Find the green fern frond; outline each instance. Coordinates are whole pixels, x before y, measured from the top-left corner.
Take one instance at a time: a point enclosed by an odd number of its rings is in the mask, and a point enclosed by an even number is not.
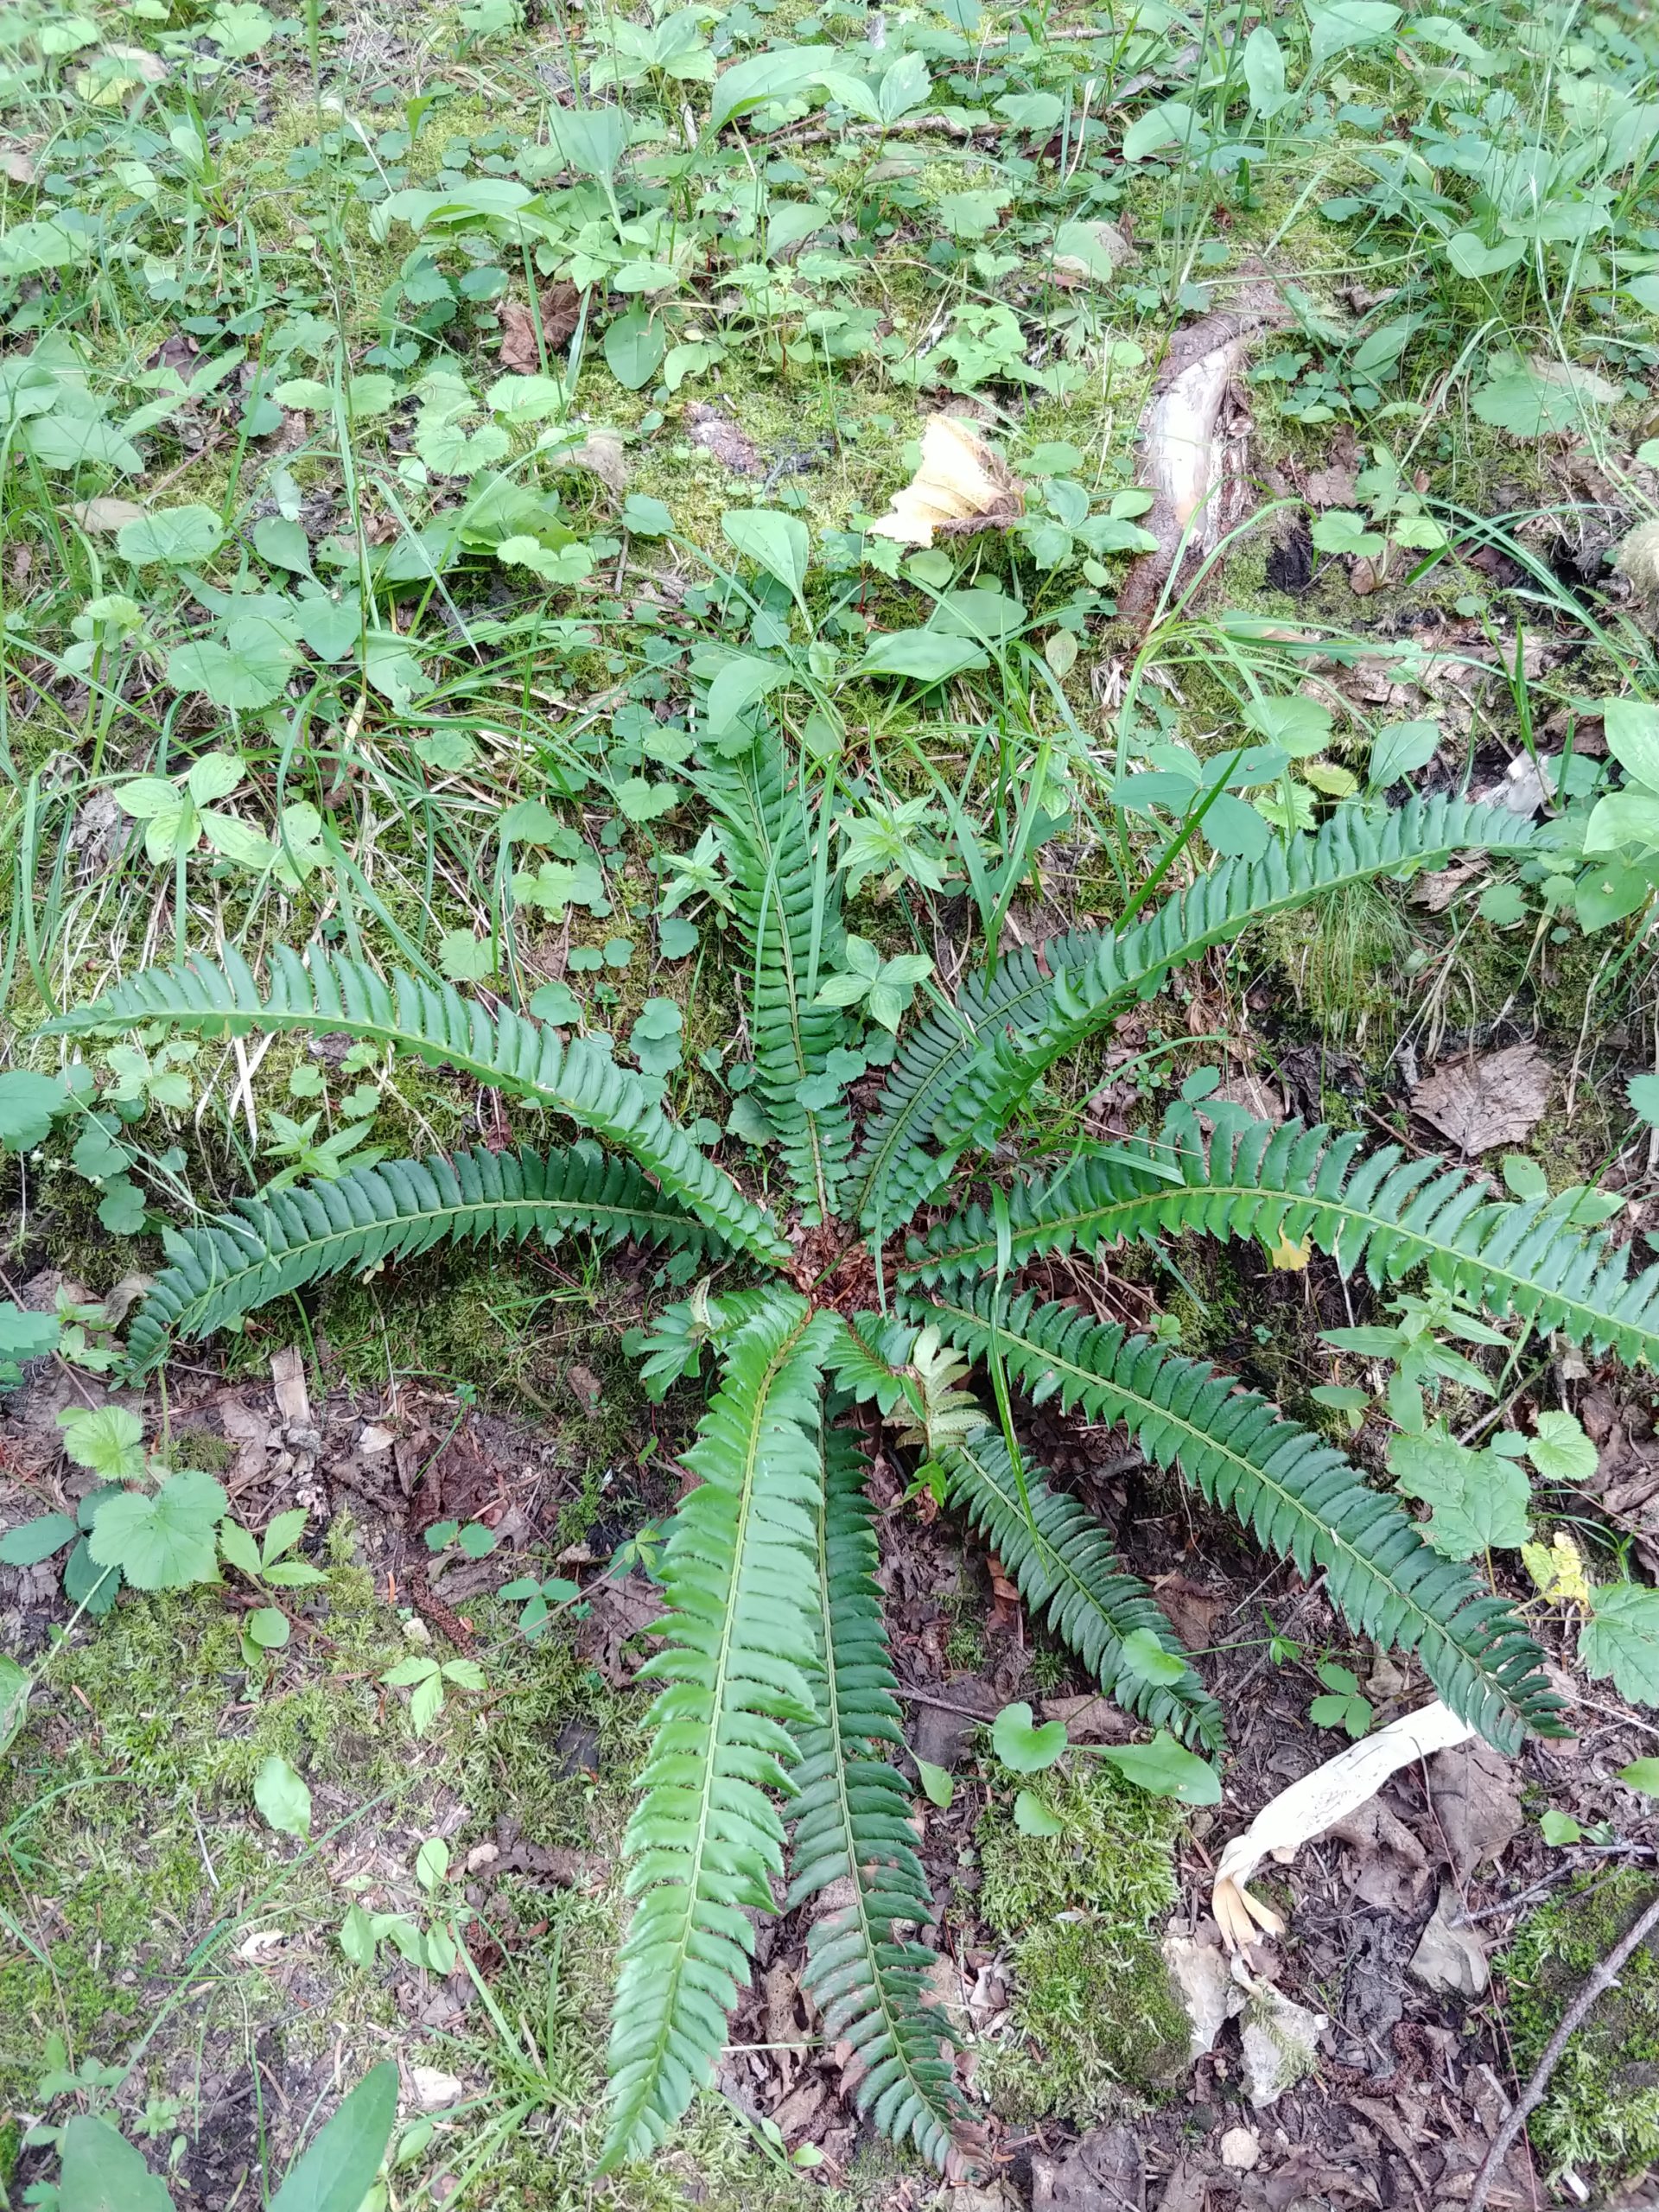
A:
[[[640,1671],[667,1678],[651,1713],[655,1734],[625,1840],[635,1912],[623,1948],[610,2046],[613,2120],[597,2170],[602,2172],[659,2143],[697,2089],[709,2083],[737,1990],[747,1985],[753,1933],[747,1910],[773,1910],[770,1876],[783,1873],[784,1822],[771,1794],[793,1794],[788,1770],[798,1754],[791,1727],[818,1721],[810,1662],[818,1626],[817,1513],[823,1483],[819,1370],[833,1322],[781,1290],[732,1340],[724,1379],[683,1463],[700,1478],[677,1510],[664,1548],[663,1574],[670,1611],[658,1627],[667,1643]]]
[[[1484,1179],[1440,1158],[1409,1159],[1395,1145],[1366,1151],[1363,1137],[1293,1122],[1275,1126],[1222,1103],[1175,1108],[1154,1140],[1132,1139],[1106,1157],[1084,1157],[1054,1179],[1032,1178],[1011,1189],[1007,1201],[1008,1253],[1012,1262],[1189,1230],[1298,1244],[1309,1239],[1348,1273],[1361,1264],[1378,1287],[1425,1264],[1434,1279],[1502,1315],[1513,1313],[1627,1361],[1659,1368],[1659,1264],[1632,1278],[1630,1248],[1571,1222],[1572,1194],[1553,1200],[1493,1203]],[[998,1227],[987,1209],[975,1205],[912,1243],[899,1281],[938,1285],[974,1281],[998,1264]],[[1199,1114],[1216,1123],[1206,1138]]]
[[[519,1242],[535,1234],[551,1241],[569,1231],[583,1231],[610,1245],[627,1238],[703,1251],[720,1244],[714,1233],[650,1184],[638,1168],[584,1141],[569,1148],[497,1154],[480,1148],[445,1157],[387,1161],[322,1182],[235,1202],[235,1215],[188,1230],[166,1232],[169,1264],[156,1278],[128,1333],[128,1361],[139,1374],[156,1367],[179,1339],[206,1338],[274,1300],[334,1274],[408,1259],[445,1240]]]
[[[733,873],[734,905],[751,964],[751,1020],[758,1092],[766,1109],[807,1226],[831,1217],[852,1147],[852,1122],[844,1085],[831,1090],[824,1073],[829,1054],[843,1039],[846,1023],[839,1010],[814,1002],[820,978],[840,963],[842,938],[839,909],[839,878],[814,851],[807,795],[787,778],[780,745],[763,741],[749,760],[731,772],[703,771],[698,782],[723,818]],[[800,1094],[814,1082],[825,1086],[825,1103],[808,1104]]]
[[[639,1077],[614,1065],[602,1048],[580,1036],[563,1042],[552,1028],[503,1007],[493,1013],[447,984],[440,988],[401,971],[386,979],[365,964],[314,946],[308,963],[288,947],[275,949],[269,985],[263,990],[239,953],[227,944],[218,965],[198,955],[184,965],[149,969],[117,985],[105,998],[54,1018],[41,1033],[77,1035],[101,1027],[161,1022],[197,1035],[245,1034],[251,1031],[336,1030],[438,1065],[448,1065],[571,1120],[632,1153],[656,1179],[728,1243],[768,1262],[788,1258],[789,1251],[771,1220],[664,1116]]]
[[[1065,1407],[1125,1426],[1141,1449],[1160,1465],[1176,1465],[1211,1502],[1230,1508],[1263,1542],[1308,1575],[1323,1567],[1332,1599],[1358,1633],[1416,1653],[1443,1700],[1503,1750],[1515,1751],[1527,1730],[1559,1734],[1558,1704],[1542,1674],[1542,1656],[1508,1607],[1485,1592],[1467,1569],[1438,1557],[1395,1500],[1366,1488],[1346,1457],[1211,1366],[1026,1293],[996,1319],[995,1344],[1008,1369],[1037,1402],[1055,1395]],[[982,1357],[991,1340],[992,1289],[984,1287],[948,1298],[906,1296],[899,1306],[911,1319],[936,1321],[950,1338]]]
[[[823,1714],[823,1725],[798,1732],[801,1750],[788,1910],[843,1879],[852,1892],[849,1903],[812,1924],[803,1984],[820,2010],[826,2042],[848,2044],[855,2054],[854,2101],[896,2143],[910,2139],[923,2155],[942,2169],[961,2115],[950,2066],[939,2054],[950,2031],[923,1993],[938,1954],[894,1934],[894,1923],[927,1924],[933,1916],[929,1885],[915,1850],[909,1788],[874,1747],[882,1743],[902,1748],[899,1707],[875,1577],[877,1553],[861,1450],[849,1432],[832,1426],[826,1439],[824,1480],[817,1522]]]
[[[1417,799],[1381,817],[1356,807],[1340,808],[1316,835],[1275,842],[1262,860],[1218,861],[1154,912],[1122,932],[1070,934],[1007,957],[988,983],[976,976],[964,986],[951,1013],[933,1015],[909,1035],[880,1098],[853,1170],[860,1220],[868,1230],[895,1230],[944,1183],[968,1145],[994,1141],[1007,1116],[1053,1059],[1087,1037],[1127,1002],[1154,993],[1171,969],[1238,937],[1252,922],[1294,909],[1330,891],[1408,867],[1440,865],[1463,849],[1522,853],[1540,842],[1540,833],[1504,808],[1439,798]]]
[[[1108,1537],[1098,1521],[1074,1497],[1050,1487],[1040,1469],[1026,1467],[1024,1503],[1004,1440],[988,1426],[976,1435],[936,1454],[947,1476],[947,1502],[963,1510],[1014,1578],[1033,1616],[1041,1618],[1076,1650],[1108,1694],[1151,1725],[1217,1750],[1224,1740],[1222,1714],[1189,1663],[1179,1681],[1154,1683],[1135,1674],[1124,1660],[1123,1640],[1136,1631],[1148,1632],[1171,1656],[1186,1661],[1175,1631],[1140,1580],[1120,1568]]]

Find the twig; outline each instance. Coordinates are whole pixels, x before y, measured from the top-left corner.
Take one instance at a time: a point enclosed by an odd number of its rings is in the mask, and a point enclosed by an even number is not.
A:
[[[906,1700],[950,1713],[971,1720],[981,1726],[988,1726],[994,1717],[991,1713],[902,1685],[897,1685],[897,1694]]]
[[[1541,2100],[1567,2044],[1600,1996],[1615,1983],[1622,1967],[1659,1921],[1659,1896],[1655,1898],[1603,1962],[1592,1971],[1563,2016],[1522,2093],[1502,2124],[1478,2172],[1465,2212],[1484,2212],[1488,2195],[1509,2152],[1530,2114]]]

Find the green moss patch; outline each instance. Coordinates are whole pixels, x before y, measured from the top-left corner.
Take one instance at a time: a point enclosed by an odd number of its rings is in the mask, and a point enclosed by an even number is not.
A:
[[[1649,1942],[1637,1948],[1618,1978],[1569,2042],[1528,2126],[1534,2146],[1554,2174],[1570,2168],[1599,2196],[1643,2171],[1659,2154],[1659,1955]],[[1528,2077],[1586,1976],[1602,1962],[1656,1894],[1655,1882],[1632,1870],[1587,1878],[1566,1895],[1539,1906],[1524,1918],[1503,1962],[1508,1981],[1506,2015],[1516,2073]]]
[[[1014,2035],[985,2055],[977,2078],[998,2110],[1016,2122],[1052,2113],[1086,2127],[1118,2096],[1151,2101],[1165,2095],[1185,2072],[1189,2039],[1188,2022],[1170,1983],[1160,1946],[1160,1929],[1178,1897],[1173,1848],[1182,1816],[1172,1801],[1147,1796],[1104,1764],[1085,1758],[1030,1781],[1027,1787],[1065,1825],[1058,1837],[1038,1839],[1017,1832],[1009,1811],[993,1808],[979,1831],[983,1874],[979,1909],[990,1929],[1012,1945]]]

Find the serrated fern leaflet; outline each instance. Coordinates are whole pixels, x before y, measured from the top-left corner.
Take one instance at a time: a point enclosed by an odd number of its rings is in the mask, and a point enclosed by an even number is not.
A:
[[[723,1381],[683,1461],[699,1478],[674,1516],[662,1572],[670,1611],[658,1627],[667,1643],[640,1671],[668,1681],[652,1707],[653,1745],[639,1781],[640,1801],[626,1831],[627,1891],[638,1900],[621,1955],[610,2047],[613,2112],[601,2172],[658,2144],[697,2089],[710,2082],[736,1992],[747,1983],[753,1936],[747,1910],[772,1910],[770,1877],[784,1872],[784,1825],[773,1796],[793,1793],[788,1770],[798,1755],[791,1727],[817,1721],[811,1658],[818,1626],[817,1507],[823,1484],[818,1372],[833,1321],[781,1290],[732,1342]]]
[[[482,1149],[418,1160],[396,1160],[346,1173],[337,1180],[237,1201],[233,1217],[167,1236],[169,1266],[158,1275],[128,1334],[129,1357],[140,1373],[156,1366],[175,1340],[207,1337],[274,1300],[339,1271],[372,1268],[418,1254],[445,1240],[509,1242],[581,1230],[608,1243],[626,1238],[716,1253],[721,1243],[696,1217],[653,1187],[639,1170],[585,1142],[566,1150],[496,1154]]]
[[[1107,1158],[1084,1157],[1054,1179],[1031,1177],[1014,1185],[1006,1202],[1011,1262],[1187,1230],[1298,1244],[1309,1238],[1348,1272],[1363,1262],[1373,1284],[1395,1281],[1423,1263],[1435,1279],[1503,1314],[1512,1313],[1627,1360],[1659,1367],[1659,1264],[1632,1278],[1630,1249],[1571,1221],[1572,1198],[1496,1204],[1483,1177],[1434,1157],[1408,1158],[1397,1146],[1366,1150],[1363,1137],[1293,1122],[1274,1126],[1219,1102],[1201,1110],[1217,1124],[1207,1138],[1193,1106],[1175,1109],[1154,1141],[1129,1140]],[[931,1284],[971,1282],[998,1262],[998,1227],[988,1209],[976,1205],[911,1243],[899,1281]]]
[[[1039,1402],[1051,1396],[1095,1418],[1122,1423],[1151,1459],[1179,1470],[1211,1502],[1230,1508],[1267,1546],[1292,1560],[1305,1576],[1324,1568],[1332,1599],[1357,1632],[1417,1654],[1443,1700],[1503,1749],[1516,1749],[1528,1729],[1559,1734],[1558,1704],[1542,1674],[1542,1656],[1507,1606],[1488,1595],[1468,1571],[1433,1554],[1395,1500],[1366,1488],[1346,1457],[1211,1366],[1027,1292],[996,1315],[996,1342],[1011,1373]],[[984,1288],[951,1300],[907,1295],[899,1303],[911,1319],[931,1319],[962,1347],[981,1354],[990,1338],[993,1291]]]
[[[896,1689],[883,1627],[871,1510],[863,1492],[864,1458],[848,1431],[830,1428],[817,1521],[823,1717],[820,1725],[801,1731],[791,1909],[844,1881],[851,1893],[846,1903],[811,1923],[803,1985],[820,2009],[826,2042],[849,2045],[855,2100],[894,2141],[908,2139],[942,2169],[961,2114],[950,2063],[939,2054],[950,2032],[922,1992],[938,1956],[915,1940],[899,1940],[894,1923],[925,1924],[933,1917],[929,1886],[914,1847],[910,1793],[898,1770],[879,1755],[881,1744],[902,1748]]]
[[[1223,861],[1119,937],[1111,931],[1066,935],[1004,958],[988,985],[976,976],[960,993],[951,1013],[934,1014],[911,1033],[882,1093],[854,1165],[855,1201],[864,1225],[892,1234],[942,1184],[969,1142],[989,1142],[1046,1066],[1125,1005],[1155,990],[1172,969],[1239,936],[1250,923],[1307,903],[1320,894],[1408,866],[1435,865],[1466,848],[1521,853],[1539,842],[1538,833],[1503,807],[1438,798],[1414,800],[1380,818],[1357,808],[1343,808],[1316,834],[1275,843],[1262,861]]]
[[[46,1033],[73,1035],[107,1026],[133,1026],[158,1021],[199,1035],[330,1029],[404,1052],[435,1065],[448,1065],[575,1122],[631,1152],[665,1189],[699,1211],[705,1223],[731,1243],[766,1261],[787,1254],[770,1219],[666,1117],[644,1083],[586,1038],[563,1040],[552,1028],[503,1007],[492,1013],[448,985],[439,988],[404,972],[385,979],[367,965],[315,947],[306,963],[288,948],[276,947],[264,991],[235,948],[226,945],[218,965],[199,957],[183,965],[143,971],[91,1005],[54,1018]]]

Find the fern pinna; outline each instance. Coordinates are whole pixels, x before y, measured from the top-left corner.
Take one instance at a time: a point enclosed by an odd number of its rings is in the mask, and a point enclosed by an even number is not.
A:
[[[808,1916],[806,1984],[828,2037],[851,2050],[849,2089],[878,2125],[943,2166],[973,2149],[946,2029],[928,1995],[936,1904],[917,1851],[897,1686],[883,1629],[864,1443],[878,1419],[931,1464],[935,1492],[994,1548],[1033,1611],[1136,1719],[1205,1752],[1221,1749],[1223,1717],[1170,1625],[1084,1503],[1027,1459],[1011,1418],[1019,1395],[1116,1425],[1306,1575],[1318,1569],[1355,1631],[1415,1654],[1442,1696],[1503,1747],[1560,1727],[1540,1656],[1516,1617],[1471,1573],[1427,1548],[1410,1516],[1332,1445],[1200,1360],[1085,1313],[1020,1281],[1027,1266],[1189,1233],[1313,1244],[1381,1287],[1414,1272],[1492,1311],[1649,1364],[1659,1351],[1659,1284],[1564,1203],[1501,1201],[1466,1170],[1223,1106],[1179,1107],[1157,1128],[1061,1167],[1002,1177],[992,1160],[1048,1065],[1085,1043],[1185,963],[1332,890],[1443,862],[1468,848],[1522,853],[1537,835],[1508,810],[1441,799],[1338,809],[1317,834],[1286,836],[1259,861],[1220,861],[1126,927],[1068,935],[990,962],[912,1023],[858,1133],[846,1071],[864,1068],[856,1023],[820,993],[848,957],[834,855],[833,791],[792,766],[776,734],[696,768],[729,874],[743,1003],[771,1143],[745,1155],[765,1176],[747,1188],[665,1110],[662,1081],[617,1065],[607,1038],[569,1033],[408,973],[386,976],[332,951],[278,952],[262,982],[233,950],[141,974],[48,1026],[60,1037],[166,1027],[200,1036],[330,1029],[459,1071],[579,1134],[567,1145],[526,1127],[518,1150],[385,1162],[239,1200],[226,1217],[178,1229],[128,1336],[133,1372],[328,1274],[405,1259],[447,1239],[630,1241],[691,1256],[705,1282],[656,1318],[645,1374],[663,1387],[714,1352],[715,1383],[683,1465],[694,1478],[666,1537],[651,1746],[626,1844],[632,1920],[621,1957],[610,2055],[613,2096],[601,2167],[648,2152],[714,2075],[733,2002],[747,1980],[756,1916],[798,1907]],[[949,1180],[975,1173],[982,1193],[946,1217],[912,1225]],[[999,1418],[959,1386],[979,1361],[994,1369]]]

